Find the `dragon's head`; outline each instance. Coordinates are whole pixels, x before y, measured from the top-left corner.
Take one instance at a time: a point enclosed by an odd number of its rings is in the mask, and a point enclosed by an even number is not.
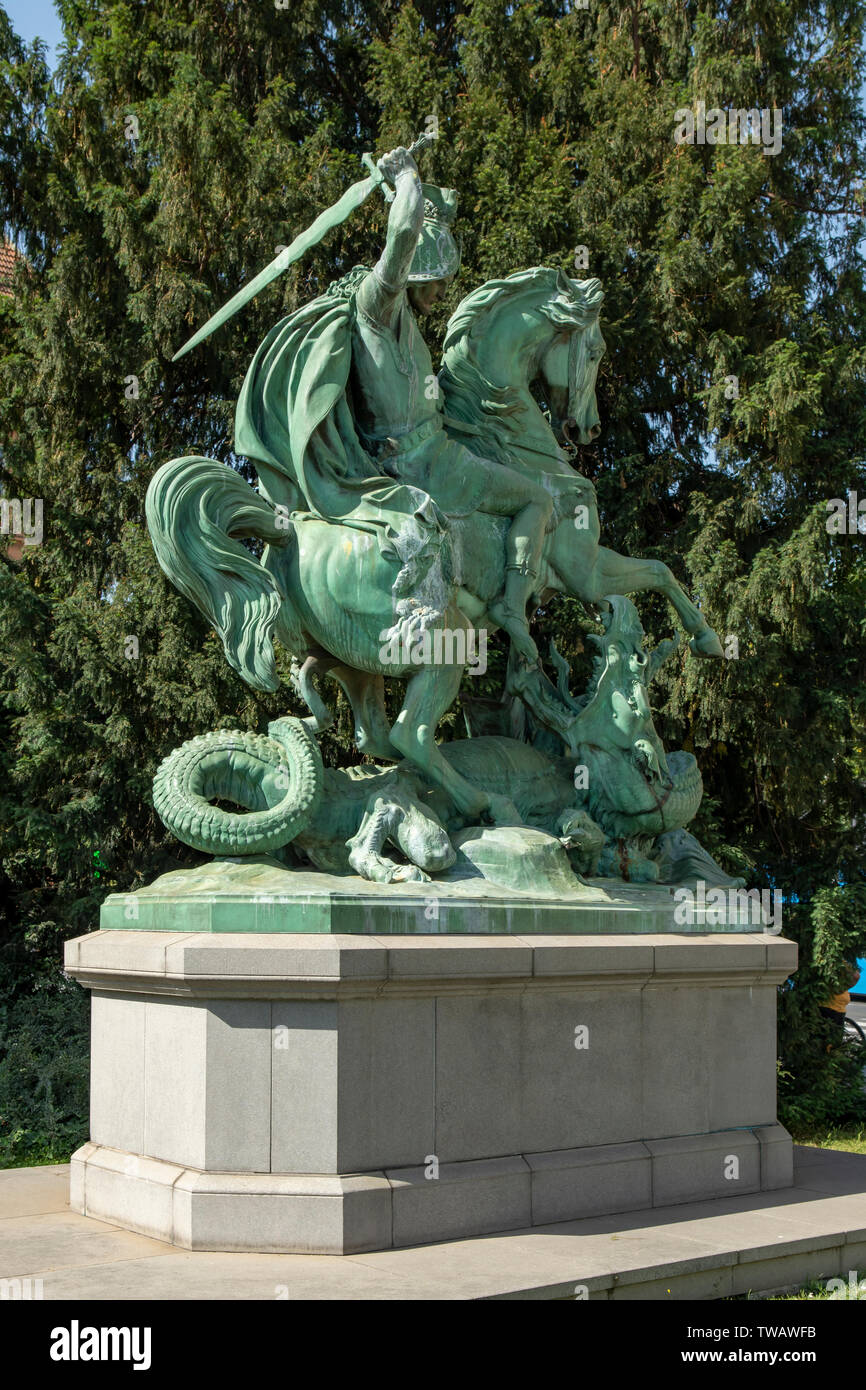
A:
[[[606,607],[602,614],[603,633],[590,635],[590,639],[598,649],[589,686],[583,703],[573,722],[571,741],[575,745],[585,742],[611,750],[616,749],[631,755],[635,763],[653,780],[666,780],[668,773],[663,748],[654,727],[648,692],[648,684],[661,664],[678,645],[677,641],[665,641],[649,654],[644,649],[645,636],[635,605],[622,595],[611,595],[605,601]]]

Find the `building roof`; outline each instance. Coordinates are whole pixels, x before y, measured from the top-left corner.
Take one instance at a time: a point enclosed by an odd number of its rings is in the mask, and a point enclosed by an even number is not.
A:
[[[12,287],[16,262],[19,258],[15,248],[11,243],[6,242],[0,246],[0,293],[11,296],[13,292]]]

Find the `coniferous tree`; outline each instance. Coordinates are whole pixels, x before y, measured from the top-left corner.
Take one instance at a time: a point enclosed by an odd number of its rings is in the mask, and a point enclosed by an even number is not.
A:
[[[95,926],[101,898],[196,857],[170,841],[151,811],[150,782],[158,760],[190,734],[219,725],[259,726],[294,703],[289,690],[268,698],[248,690],[225,664],[216,638],[159,573],[143,522],[143,495],[156,466],[176,453],[199,452],[232,462],[233,405],[252,351],[272,323],[356,262],[369,263],[384,234],[385,208],[374,200],[197,351],[173,365],[170,357],[192,331],[360,174],[359,154],[409,142],[436,115],[441,137],[422,164],[423,177],[458,188],[465,261],[449,302],[429,327],[435,344],[458,298],[485,279],[541,262],[602,279],[608,353],[598,381],[603,435],[576,463],[596,481],[605,543],[626,553],[664,558],[699,600],[732,654],[723,664],[673,659],[654,688],[664,742],[696,751],[707,790],[696,832],[727,865],[785,893],[785,927],[805,948],[796,987],[783,993],[784,1068],[815,1097],[828,1078],[805,1077],[809,1025],[839,963],[820,943],[844,936],[847,952],[864,954],[864,567],[862,535],[827,531],[829,500],[866,496],[866,289],[863,266],[864,0],[628,2],[480,1],[221,3],[203,0],[61,0],[66,41],[53,85],[38,48],[25,48],[0,10],[0,203],[4,228],[24,256],[12,300],[0,295],[0,490],[7,497],[44,499],[44,540],[16,561],[0,553],[0,736],[3,754],[0,985],[11,1002],[56,977],[62,939]],[[710,108],[782,111],[782,145],[676,143],[677,112]],[[537,618],[542,635],[556,631],[581,685],[588,614],[562,598]],[[672,615],[662,599],[637,598],[651,641],[671,633]],[[345,709],[326,756],[354,759]],[[494,693],[503,668],[501,646],[485,692]]]

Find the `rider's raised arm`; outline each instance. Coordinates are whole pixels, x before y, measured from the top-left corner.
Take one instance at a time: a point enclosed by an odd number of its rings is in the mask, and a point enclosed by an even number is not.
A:
[[[358,300],[363,310],[378,322],[389,323],[397,300],[405,288],[423,222],[423,194],[417,168],[409,152],[401,148],[379,161],[379,165],[392,181],[396,191],[390,210],[385,248],[372,274],[363,283],[358,293]]]

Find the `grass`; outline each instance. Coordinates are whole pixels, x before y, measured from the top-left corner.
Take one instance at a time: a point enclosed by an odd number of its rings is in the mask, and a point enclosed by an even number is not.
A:
[[[866,1270],[855,1271],[855,1281],[853,1289],[848,1274],[841,1281],[845,1288],[839,1289],[837,1281],[819,1280],[811,1280],[792,1293],[776,1295],[760,1301],[840,1301],[852,1299],[866,1301]],[[834,1284],[832,1288],[828,1289],[828,1283]]]
[[[792,1129],[792,1136],[795,1143],[805,1146],[823,1148],[852,1153],[866,1154],[866,1124],[855,1122],[845,1125],[832,1127],[828,1129],[796,1131]]]
[[[89,1137],[88,1125],[79,1125],[72,1129],[67,1125],[63,1133],[52,1136],[48,1136],[19,1129],[6,1136],[0,1128],[0,1170],[68,1163],[71,1156]]]

